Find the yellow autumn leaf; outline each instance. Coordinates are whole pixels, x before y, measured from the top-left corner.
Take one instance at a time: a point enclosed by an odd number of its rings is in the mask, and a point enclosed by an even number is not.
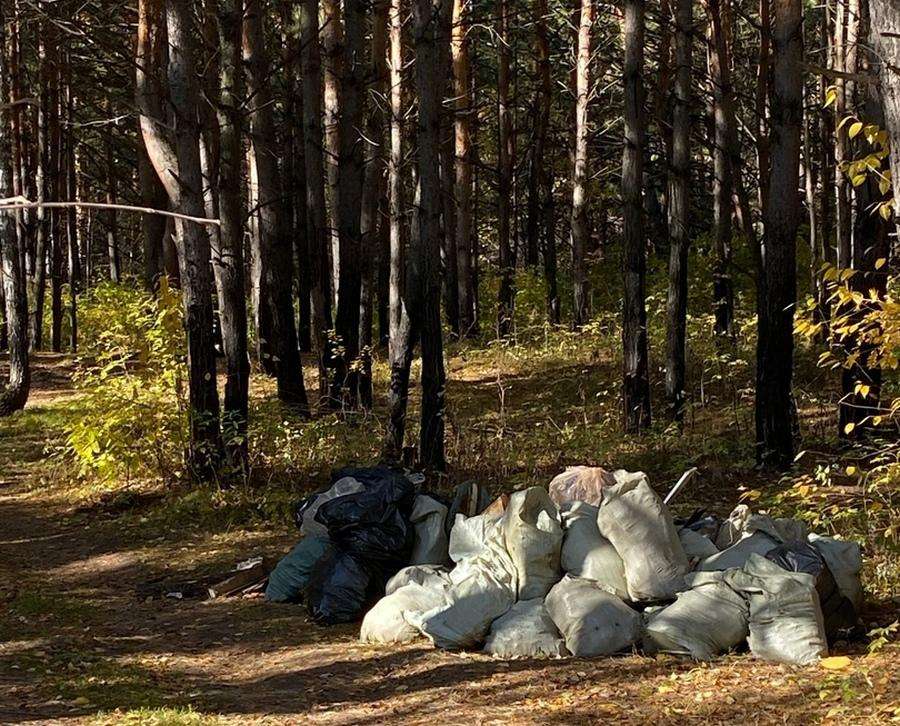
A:
[[[851,124],[848,130],[848,135],[851,139],[856,137],[860,132],[863,128],[863,123],[860,121],[856,121],[852,124]]]
[[[847,434],[851,433],[854,429],[855,427],[855,423],[847,423],[844,428],[844,433]]]
[[[820,661],[820,665],[824,668],[834,670],[838,670],[846,668],[852,665],[852,662],[850,658],[846,656],[835,656],[824,658]]]

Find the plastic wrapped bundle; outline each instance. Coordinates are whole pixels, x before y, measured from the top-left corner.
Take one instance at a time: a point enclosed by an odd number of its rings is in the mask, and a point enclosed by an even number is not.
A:
[[[766,554],[766,559],[789,571],[806,573],[814,577],[816,589],[824,621],[826,635],[830,641],[836,640],[843,633],[854,627],[857,623],[856,609],[850,599],[844,596],[839,588],[831,571],[819,550],[807,541],[799,541],[781,545]]]
[[[678,536],[684,550],[686,556],[692,561],[702,560],[715,555],[719,552],[712,540],[706,536],[692,529],[682,527],[678,532]]]
[[[751,554],[764,555],[781,544],[806,539],[807,533],[805,525],[799,521],[787,518],[773,518],[768,515],[752,513],[747,505],[739,505],[733,511],[721,528],[716,543],[721,551],[701,561],[695,568],[699,571],[725,570],[742,567],[748,560]]]
[[[598,507],[603,498],[603,491],[605,487],[616,485],[616,479],[611,473],[600,467],[574,466],[567,467],[565,471],[554,478],[548,486],[549,495],[553,502],[561,508],[574,502],[583,502]]]
[[[862,568],[862,558],[860,546],[856,542],[842,540],[810,533],[808,540],[822,555],[829,568],[842,595],[848,599],[858,611],[862,604],[862,589],[860,581],[860,572]]]
[[[346,476],[338,479],[326,490],[313,495],[301,502],[294,513],[294,517],[302,536],[307,537],[323,536],[327,535],[327,527],[316,520],[316,515],[321,506],[333,499],[343,496],[360,492],[365,489],[363,483],[350,476]]]

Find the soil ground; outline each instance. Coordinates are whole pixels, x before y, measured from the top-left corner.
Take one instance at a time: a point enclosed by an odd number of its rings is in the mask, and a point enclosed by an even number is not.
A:
[[[160,527],[150,533],[137,517],[125,517],[118,506],[74,506],[42,483],[52,463],[47,454],[59,435],[49,422],[60,402],[71,396],[69,361],[57,356],[41,356],[35,369],[34,393],[24,415],[0,425],[0,723],[144,723],[165,724],[254,723],[378,724],[387,723],[812,723],[883,723],[900,721],[900,648],[892,643],[870,655],[863,644],[840,644],[837,652],[851,655],[851,665],[836,670],[763,664],[747,654],[732,655],[707,665],[669,657],[652,658],[633,655],[612,658],[498,662],[478,654],[450,654],[419,644],[406,647],[371,647],[357,642],[357,626],[322,628],[310,623],[301,607],[271,605],[258,598],[198,599],[165,597],[165,591],[190,581],[203,582],[253,554],[281,555],[297,538],[286,525],[211,531],[202,528]],[[872,624],[885,624],[896,618],[895,604],[881,604],[864,616]],[[151,503],[130,502],[132,510]]]

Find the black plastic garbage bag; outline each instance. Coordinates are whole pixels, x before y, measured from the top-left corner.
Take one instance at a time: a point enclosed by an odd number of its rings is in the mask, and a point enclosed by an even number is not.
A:
[[[679,529],[689,529],[705,536],[715,542],[721,523],[721,519],[708,513],[702,509],[695,509],[690,516],[685,519],[676,517],[674,521],[676,525]]]
[[[304,518],[309,519],[308,512],[313,515],[317,512],[310,512],[311,508],[317,510],[320,497],[326,495],[323,499],[332,498],[327,495],[337,483],[347,479],[354,479],[360,489],[365,489],[388,482],[397,483],[408,480],[404,473],[395,469],[385,466],[377,466],[373,467],[345,467],[332,471],[329,486],[300,500],[294,505],[293,518],[298,529],[304,530]]]
[[[858,621],[857,613],[851,601],[842,595],[826,562],[817,549],[806,541],[794,541],[780,545],[767,553],[764,557],[788,571],[807,573],[814,576],[828,640],[832,642],[854,628]]]
[[[383,465],[371,467],[345,467],[335,470],[331,474],[331,483],[333,484],[340,479],[347,477],[353,478],[360,482],[366,488],[391,484],[400,488],[411,483],[403,471]]]
[[[333,624],[353,622],[361,617],[366,606],[378,599],[384,592],[384,578],[382,569],[373,563],[362,562],[352,555],[345,552],[335,551],[320,563],[320,566],[309,581],[305,593],[308,612],[319,624]]]
[[[321,562],[317,572],[307,585],[306,598],[309,613],[320,623],[352,622],[360,618],[367,604],[383,595],[385,582],[408,563],[414,541],[414,530],[410,520],[415,494],[415,486],[405,476],[385,467],[370,469],[341,470],[340,476],[351,476],[367,484],[363,491],[335,498],[323,504],[316,514],[316,521],[325,526],[335,550],[332,556]]]

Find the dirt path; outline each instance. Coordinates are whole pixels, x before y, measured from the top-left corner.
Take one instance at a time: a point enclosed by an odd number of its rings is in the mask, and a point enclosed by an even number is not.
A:
[[[233,722],[352,724],[411,723],[616,723],[814,722],[828,715],[843,723],[887,722],[900,716],[900,668],[895,647],[873,657],[855,659],[852,668],[836,672],[761,664],[745,656],[730,656],[709,667],[671,658],[624,657],[590,660],[496,662],[478,654],[449,654],[420,644],[403,648],[375,648],[358,643],[356,626],[322,629],[309,622],[299,606],[272,606],[259,599],[198,600],[168,598],[148,585],[202,579],[254,553],[278,555],[294,541],[293,533],[247,530],[216,533],[162,529],[152,533],[104,508],[76,511],[41,493],[39,480],[48,433],[42,427],[45,405],[68,393],[65,360],[49,358],[39,361],[35,396],[23,420],[0,423],[0,723],[108,722],[181,724]]]

